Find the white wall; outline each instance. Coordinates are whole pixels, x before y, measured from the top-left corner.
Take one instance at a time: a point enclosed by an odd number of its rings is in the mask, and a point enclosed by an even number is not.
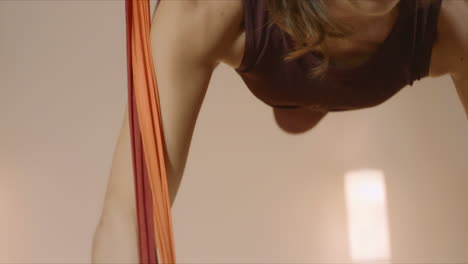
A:
[[[113,151],[123,115],[126,91],[125,16],[122,1],[0,1],[0,92],[0,262],[48,263],[53,262],[88,262],[90,258],[90,241],[99,215]]]
[[[329,114],[319,125],[305,134],[289,135],[276,126],[271,109],[256,99],[248,90],[234,71],[223,65],[214,74],[195,131],[184,180],[173,208],[173,214],[177,259],[180,263],[223,263],[246,262],[279,263],[350,262],[351,258],[344,178],[347,172],[364,168],[379,170],[385,175],[390,257],[393,262],[432,263],[468,262],[468,162],[468,123],[449,77],[423,80],[405,89],[387,102],[372,109]],[[82,263],[90,261],[91,240],[101,209],[112,157],[127,98],[124,1],[0,1],[0,123],[0,263]]]

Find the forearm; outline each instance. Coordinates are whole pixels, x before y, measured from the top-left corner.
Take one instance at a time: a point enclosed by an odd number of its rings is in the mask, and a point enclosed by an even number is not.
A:
[[[171,207],[171,209],[173,205],[177,194],[179,189],[183,174],[181,173],[172,173],[168,172],[168,187],[170,199],[170,203]]]

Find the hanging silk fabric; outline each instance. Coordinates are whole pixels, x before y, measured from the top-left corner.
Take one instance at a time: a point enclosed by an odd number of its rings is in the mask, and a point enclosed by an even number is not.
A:
[[[128,106],[133,167],[137,208],[138,226],[139,257],[141,264],[158,263],[175,263],[175,255],[170,202],[165,164],[164,147],[164,139],[158,91],[151,50],[150,37],[151,18],[150,13],[150,0],[125,0],[126,20],[127,55],[128,89]]]

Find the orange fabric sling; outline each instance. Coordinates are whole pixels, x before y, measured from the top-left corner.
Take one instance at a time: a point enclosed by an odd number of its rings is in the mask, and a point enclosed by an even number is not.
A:
[[[164,152],[164,139],[158,91],[151,50],[150,39],[150,28],[151,24],[149,0],[125,0],[126,20],[127,52],[128,92],[129,114],[131,137],[133,169],[134,173],[138,223],[139,251],[140,263],[175,263],[175,255],[171,211]]]

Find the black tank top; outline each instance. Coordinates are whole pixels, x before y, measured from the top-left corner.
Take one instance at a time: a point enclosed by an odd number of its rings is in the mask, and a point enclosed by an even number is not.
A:
[[[291,38],[276,25],[268,25],[269,19],[264,0],[243,0],[244,26],[246,37],[245,50],[241,64],[236,70],[252,93],[263,102],[273,107],[297,107],[306,106],[313,107],[326,111],[339,111],[359,109],[378,105],[389,99],[404,87],[428,75],[433,44],[437,34],[437,21],[442,0],[400,0],[398,17],[389,35],[367,62],[351,69],[341,69],[331,66],[322,78],[312,79],[306,76],[311,67],[319,62],[320,58],[312,53],[308,53],[298,59],[287,62],[283,61],[284,56],[291,51],[293,47]]]

